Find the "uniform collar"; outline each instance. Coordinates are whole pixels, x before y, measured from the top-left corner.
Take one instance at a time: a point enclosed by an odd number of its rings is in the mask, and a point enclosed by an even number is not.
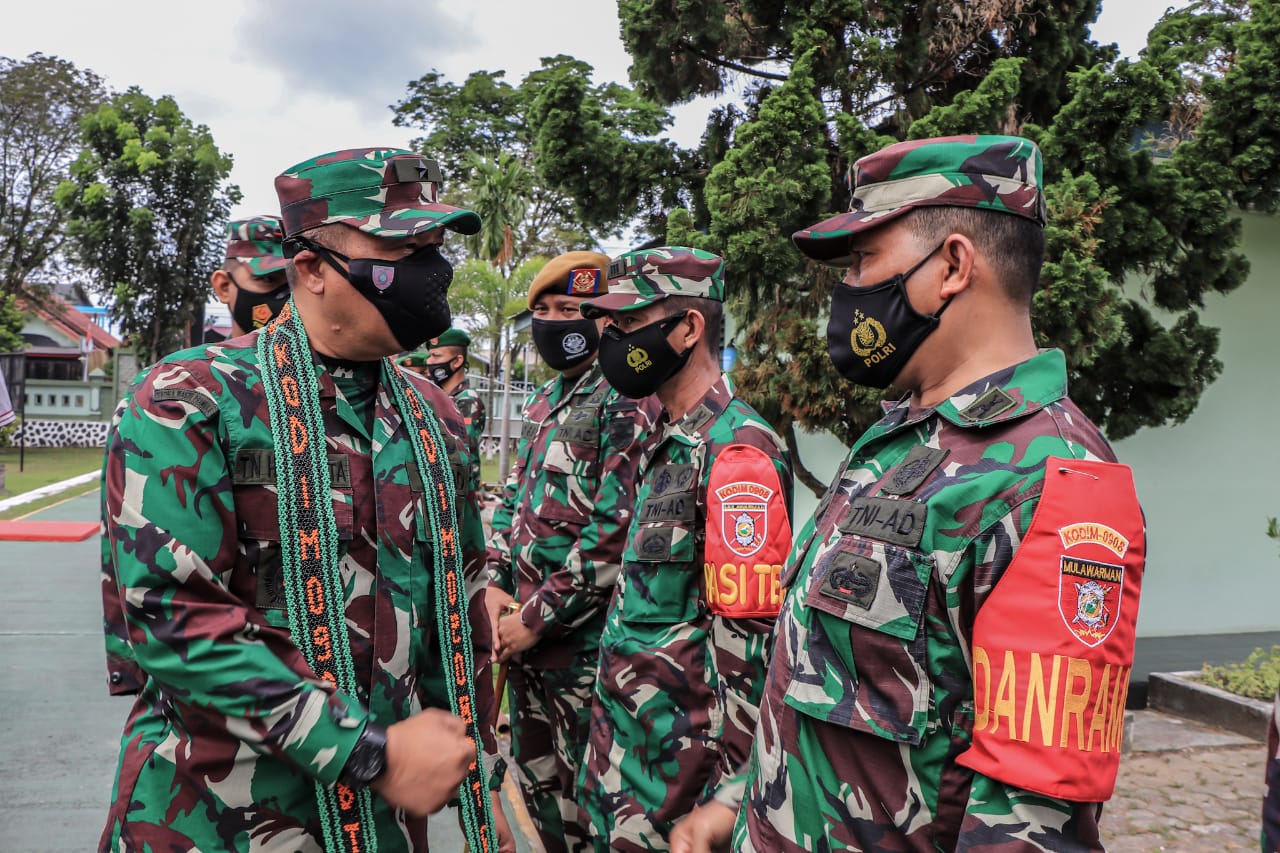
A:
[[[728,376],[722,372],[717,380],[700,400],[691,407],[678,421],[664,423],[665,436],[679,438],[687,443],[696,444],[705,441],[705,431],[728,406],[734,395],[734,388]],[[665,411],[663,416],[664,422],[667,417]]]
[[[868,438],[873,438],[928,419],[935,415],[962,429],[985,427],[1022,418],[1064,398],[1068,392],[1065,357],[1059,349],[1047,349],[1027,360],[991,374],[962,389],[933,408],[911,410],[909,396],[886,406],[886,415],[868,431]]]

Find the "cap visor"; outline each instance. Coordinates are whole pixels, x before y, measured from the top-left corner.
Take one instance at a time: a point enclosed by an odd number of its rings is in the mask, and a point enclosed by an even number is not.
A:
[[[475,212],[440,204],[422,204],[422,205],[398,210],[393,213],[379,217],[372,222],[355,226],[368,233],[380,237],[407,237],[428,232],[442,227],[461,234],[470,235],[477,233],[481,226],[481,218]]]
[[[288,264],[288,260],[282,257],[270,256],[256,256],[235,258],[247,266],[254,277],[263,278],[275,273],[284,271]]]
[[[582,316],[588,319],[593,319],[603,315],[608,312],[637,309],[656,302],[665,297],[665,293],[656,297],[643,297],[638,294],[611,292],[581,303],[580,309]]]
[[[861,211],[845,212],[793,233],[792,240],[798,250],[811,259],[830,266],[846,267],[852,264],[851,244],[853,236],[889,222],[911,209],[910,206],[872,217]]]

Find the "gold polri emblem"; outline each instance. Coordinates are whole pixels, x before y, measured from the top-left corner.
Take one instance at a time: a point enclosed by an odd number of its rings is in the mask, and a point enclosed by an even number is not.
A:
[[[854,327],[849,339],[852,351],[863,360],[868,367],[881,361],[896,351],[896,346],[887,340],[887,334],[882,324],[874,318],[867,316],[860,309],[854,313]]]
[[[634,346],[630,346],[626,358],[629,366],[637,373],[643,372],[646,369],[651,366],[652,362],[646,350]]]
[[[855,324],[850,337],[850,341],[853,352],[858,356],[865,357],[870,355],[886,343],[887,335],[882,324],[875,319],[867,316],[860,310],[855,312],[854,319]]]

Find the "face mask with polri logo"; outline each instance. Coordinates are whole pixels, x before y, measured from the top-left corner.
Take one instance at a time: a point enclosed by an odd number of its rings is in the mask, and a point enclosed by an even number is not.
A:
[[[941,248],[941,243],[907,271],[870,286],[857,287],[840,283],[834,284],[831,300],[831,313],[827,328],[828,350],[832,363],[840,373],[855,383],[874,388],[885,388],[889,386],[918,347],[937,327],[950,299],[933,315],[921,314],[912,307],[905,289],[906,281]]]
[[[582,319],[557,321],[533,318],[531,325],[531,335],[536,348],[545,362],[555,370],[564,371],[590,358],[599,345],[599,331],[595,320]]]
[[[606,326],[600,342],[600,365],[605,377],[614,388],[627,397],[638,399],[651,395],[686,364],[692,352],[692,347],[679,354],[667,342],[667,335],[686,316],[687,310],[653,322],[628,333],[624,333],[615,325]]]

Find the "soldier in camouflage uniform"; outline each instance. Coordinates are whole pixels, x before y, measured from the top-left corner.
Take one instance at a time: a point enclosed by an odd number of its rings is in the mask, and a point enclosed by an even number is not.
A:
[[[258,216],[227,223],[228,240],[223,268],[212,273],[211,283],[216,299],[230,307],[232,338],[262,327],[279,313],[289,297],[285,271],[287,262],[283,254],[283,232],[279,217]],[[117,590],[114,566],[111,561],[109,538],[102,536],[102,571],[101,580],[109,692],[114,695],[133,695],[139,691],[145,678],[134,660],[128,644],[128,632]],[[113,417],[110,435],[115,436],[115,426],[126,409],[128,397],[120,402]]]
[[[476,214],[437,203],[438,169],[432,161],[395,148],[341,151],[301,163],[276,179],[292,261],[287,271],[294,296],[276,319],[253,335],[177,353],[152,366],[132,389],[120,413],[106,460],[104,525],[129,645],[144,683],[126,723],[111,808],[99,849],[248,851],[426,850],[426,815],[460,795],[469,838],[477,848],[515,850],[485,779],[497,756],[491,721],[474,712],[492,701],[471,687],[469,621],[476,621],[474,658],[487,660],[489,631],[478,596],[484,566],[481,521],[458,483],[469,461],[462,419],[444,391],[386,359],[450,325],[445,293],[452,271],[437,251],[444,229],[473,233],[480,226]]]
[[[287,262],[283,254],[283,233],[280,218],[273,216],[258,216],[228,223],[228,243],[223,268],[212,273],[211,282],[215,297],[230,310],[232,338],[263,327],[280,312],[290,295],[285,272]]]
[[[1266,777],[1267,788],[1262,810],[1262,853],[1277,853],[1280,849],[1280,692],[1278,690],[1268,735]]]
[[[908,393],[855,443],[812,518],[799,531],[783,583],[788,587],[752,753],[750,785],[733,833],[733,849],[779,853],[816,850],[1101,850],[1098,819],[1116,779],[1145,545],[1144,524],[1131,477],[1097,429],[1067,396],[1064,354],[1035,348],[1029,310],[1044,254],[1041,154],[1031,142],[1017,137],[971,136],[903,142],[861,159],[854,165],[852,210],[793,235],[799,250],[822,263],[850,268],[833,290],[827,342],[833,363],[846,378],[875,388],[894,384]]]
[[[451,328],[428,342],[429,349],[424,366],[426,375],[452,397],[463,418],[472,461],[470,472],[470,488],[476,500],[482,500],[480,466],[480,443],[487,421],[485,405],[479,393],[470,387],[466,372],[467,354],[472,339],[463,329]]]
[[[547,852],[590,850],[590,835],[579,819],[572,789],[586,743],[598,645],[608,599],[616,582],[631,514],[637,466],[661,406],[653,396],[637,401],[622,397],[605,380],[596,361],[599,324],[582,318],[578,309],[584,299],[606,290],[607,255],[578,250],[550,260],[531,283],[527,301],[533,313],[532,335],[543,360],[561,373],[530,394],[524,405],[522,433],[501,505],[495,510],[489,546],[490,605],[495,613],[514,600],[520,611],[497,621],[499,636],[495,643],[510,668],[512,747],[525,802]]]
[[[775,431],[735,393],[719,362],[724,277],[723,260],[702,250],[668,247],[625,253],[609,266],[609,293],[586,302],[584,314],[609,318],[600,347],[601,366],[610,382],[629,397],[655,392],[664,408],[655,445],[645,454],[622,566],[601,639],[590,735],[577,795],[600,850],[666,850],[674,822],[711,800],[737,804],[767,664],[770,632],[783,597],[778,577],[791,542],[789,520],[792,480],[789,456]]]

